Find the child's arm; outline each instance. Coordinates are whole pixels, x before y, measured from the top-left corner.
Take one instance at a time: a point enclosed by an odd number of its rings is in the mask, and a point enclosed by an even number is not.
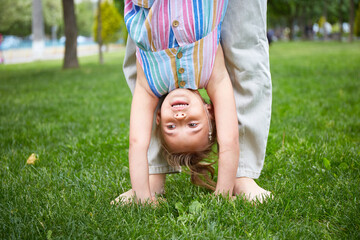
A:
[[[151,91],[146,80],[143,70],[139,63],[137,61],[137,79],[132,101],[130,119],[129,153],[129,165],[132,188],[136,196],[137,201],[143,202],[151,199],[151,196],[149,182],[149,173],[147,155],[151,134],[153,119],[153,115],[158,102],[158,99]]]
[[[219,156],[218,179],[216,187],[215,194],[232,195],[232,193],[235,182],[239,156],[239,148],[238,125],[235,101],[234,97],[232,84],[225,66],[223,52],[220,44],[219,45],[215,60],[213,71],[207,87],[207,92],[214,106],[214,110],[217,132],[217,139],[219,146]]]

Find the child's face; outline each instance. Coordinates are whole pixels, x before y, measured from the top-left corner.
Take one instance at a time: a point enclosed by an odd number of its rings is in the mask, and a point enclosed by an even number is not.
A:
[[[209,123],[207,111],[210,106],[203,102],[199,92],[186,89],[176,89],[167,95],[157,116],[157,124],[160,125],[162,135],[169,149],[167,149],[173,153],[200,151],[206,149],[209,143]]]

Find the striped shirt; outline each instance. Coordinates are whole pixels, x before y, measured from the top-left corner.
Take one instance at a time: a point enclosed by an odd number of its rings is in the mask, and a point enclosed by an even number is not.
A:
[[[219,41],[221,24],[226,10],[227,0],[125,0],[125,22],[130,36],[134,41],[137,46],[136,56],[143,69],[149,85],[154,94],[159,97],[177,88],[183,88],[194,89],[205,88],[212,72],[216,52]]]

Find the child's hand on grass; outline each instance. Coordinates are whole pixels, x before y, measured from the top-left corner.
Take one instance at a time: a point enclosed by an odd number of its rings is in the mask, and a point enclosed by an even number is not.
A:
[[[152,196],[151,199],[148,200],[144,202],[140,202],[136,197],[132,189],[128,190],[130,191],[125,192],[120,195],[114,200],[110,202],[111,205],[128,204],[134,203],[141,204],[146,204],[157,205],[161,202],[167,201],[165,199],[165,198],[155,195]]]
[[[165,192],[164,188],[166,176],[165,174],[153,174],[149,176],[149,180],[152,199],[151,197],[150,203],[153,203],[158,204],[159,202],[166,201],[163,197],[161,197]],[[131,189],[126,192],[123,193],[117,197],[117,198],[110,202],[111,205],[126,204],[137,203],[139,202],[135,199],[135,196],[134,191]]]
[[[134,193],[132,189],[131,189],[128,191],[123,193],[116,198],[112,201],[109,203],[112,205],[124,204],[128,204],[131,203],[134,197]]]

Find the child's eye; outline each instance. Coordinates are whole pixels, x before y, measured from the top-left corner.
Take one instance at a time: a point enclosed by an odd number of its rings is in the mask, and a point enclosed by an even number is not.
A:
[[[197,126],[199,124],[195,123],[192,123],[188,124],[190,128],[191,126],[192,128]]]
[[[173,124],[165,126],[169,129],[174,129],[175,127],[175,125]]]

